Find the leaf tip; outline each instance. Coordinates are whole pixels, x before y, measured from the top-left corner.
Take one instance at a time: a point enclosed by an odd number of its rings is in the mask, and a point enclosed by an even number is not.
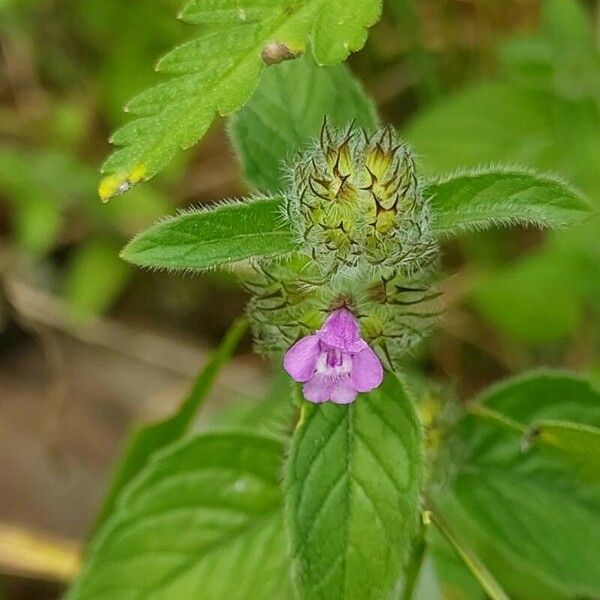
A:
[[[145,165],[139,165],[128,173],[118,173],[109,175],[103,178],[99,184],[98,193],[103,203],[107,203],[111,199],[126,192],[146,177],[147,171]]]

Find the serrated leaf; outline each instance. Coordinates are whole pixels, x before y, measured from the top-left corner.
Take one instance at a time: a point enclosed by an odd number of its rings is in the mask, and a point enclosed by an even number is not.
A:
[[[202,435],[170,447],[154,457],[127,489],[117,507],[114,515],[101,530],[90,550],[82,572],[67,596],[68,600],[177,600],[199,598],[206,600],[247,600],[251,598],[281,600],[289,598],[287,558],[282,531],[282,500],[279,482],[283,448],[280,441],[271,438],[239,433]]]
[[[378,21],[382,10],[382,0],[325,0],[316,16],[311,32],[312,50],[318,64],[325,65],[339,63],[346,59],[350,53],[362,49],[367,39],[367,29]]]
[[[487,229],[494,227],[519,224],[550,228],[559,228],[582,221],[591,215],[591,208],[588,203],[577,191],[558,179],[528,171],[505,168],[501,169],[479,170],[457,174],[444,179],[427,183],[423,194],[429,196],[432,212],[432,227],[438,235],[456,234],[463,231]]]
[[[416,530],[420,511],[419,498],[423,477],[421,429],[411,401],[395,376],[388,375],[382,386],[369,394],[363,394],[350,406],[304,404],[300,421],[294,435],[287,467],[286,486],[287,522],[293,550],[293,574],[298,595],[305,600],[336,598],[340,599],[383,600],[391,597],[396,590]]]
[[[483,420],[475,415],[468,416],[460,423],[451,440],[453,481],[451,490],[441,489],[433,496],[444,517],[478,555],[511,597],[526,600],[595,597],[600,596],[600,565],[597,559],[594,541],[600,538],[600,479],[588,477],[568,462],[557,458],[556,451],[541,444],[523,453],[522,430],[542,421],[566,421],[596,428],[600,427],[600,392],[585,380],[562,373],[540,372],[513,379],[484,393],[480,400],[481,405],[505,416],[520,425],[514,428]]]
[[[210,358],[197,377],[188,395],[174,414],[162,420],[138,426],[129,433],[121,457],[114,470],[109,488],[97,518],[94,529],[98,529],[114,511],[117,502],[124,488],[145,468],[153,454],[179,439],[189,428],[221,369],[231,357],[247,327],[246,320],[238,320],[232,326],[218,348]]]
[[[121,257],[137,266],[176,270],[200,270],[229,264],[257,257],[274,257],[293,251],[292,234],[289,228],[282,225],[281,210],[282,198],[264,198],[220,205],[213,209],[184,212],[177,216],[160,222],[137,236],[123,249]]]
[[[241,110],[232,117],[230,131],[238,151],[247,179],[262,192],[276,192],[284,188],[287,182],[283,162],[296,152],[304,149],[318,135],[325,118],[335,126],[344,127],[354,120],[358,126],[370,130],[377,128],[378,120],[374,105],[345,66],[319,68],[308,54],[301,59],[281,64],[266,71],[251,99]]]
[[[378,20],[381,12],[381,0],[282,0],[261,2],[257,5],[249,0],[234,3],[230,0],[191,0],[179,16],[190,23],[209,25],[202,36],[177,48],[160,60],[157,69],[177,76],[139,95],[128,104],[127,109],[138,118],[114,133],[112,141],[123,147],[112,154],[103,166],[103,172],[108,175],[101,182],[99,192],[103,200],[124,192],[140,181],[148,179],[165,166],[179,150],[192,146],[203,136],[216,116],[230,114],[244,104],[254,89],[265,62],[276,62],[297,56],[305,50],[310,39],[313,54],[318,64],[335,64],[363,46],[366,40],[368,28]]]

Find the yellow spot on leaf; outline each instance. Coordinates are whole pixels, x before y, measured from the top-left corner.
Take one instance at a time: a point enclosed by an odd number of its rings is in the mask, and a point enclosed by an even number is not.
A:
[[[103,178],[100,183],[98,190],[101,200],[106,203],[112,198],[126,192],[146,177],[146,167],[143,165],[138,165],[129,173],[123,173],[113,174]]]

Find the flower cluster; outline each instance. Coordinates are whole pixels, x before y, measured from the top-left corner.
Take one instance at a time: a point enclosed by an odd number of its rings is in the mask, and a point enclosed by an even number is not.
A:
[[[350,128],[343,132],[335,131],[324,125],[318,142],[290,165],[291,190],[287,191],[285,216],[298,235],[298,252],[284,261],[260,261],[253,263],[242,281],[252,296],[248,309],[258,351],[269,354],[286,352],[284,366],[293,379],[303,383],[304,397],[311,402],[351,403],[361,392],[371,391],[381,383],[384,368],[397,369],[403,357],[429,330],[438,314],[437,295],[432,286],[436,268],[437,247],[430,233],[428,203],[420,193],[413,156],[389,126],[372,135]]]

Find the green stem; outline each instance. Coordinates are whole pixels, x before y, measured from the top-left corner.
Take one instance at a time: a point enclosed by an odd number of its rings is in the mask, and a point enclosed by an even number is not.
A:
[[[492,600],[511,600],[500,585],[472,550],[460,540],[450,526],[436,510],[430,504],[429,508],[432,521],[438,530],[452,546],[459,557],[479,582],[484,590]]]

